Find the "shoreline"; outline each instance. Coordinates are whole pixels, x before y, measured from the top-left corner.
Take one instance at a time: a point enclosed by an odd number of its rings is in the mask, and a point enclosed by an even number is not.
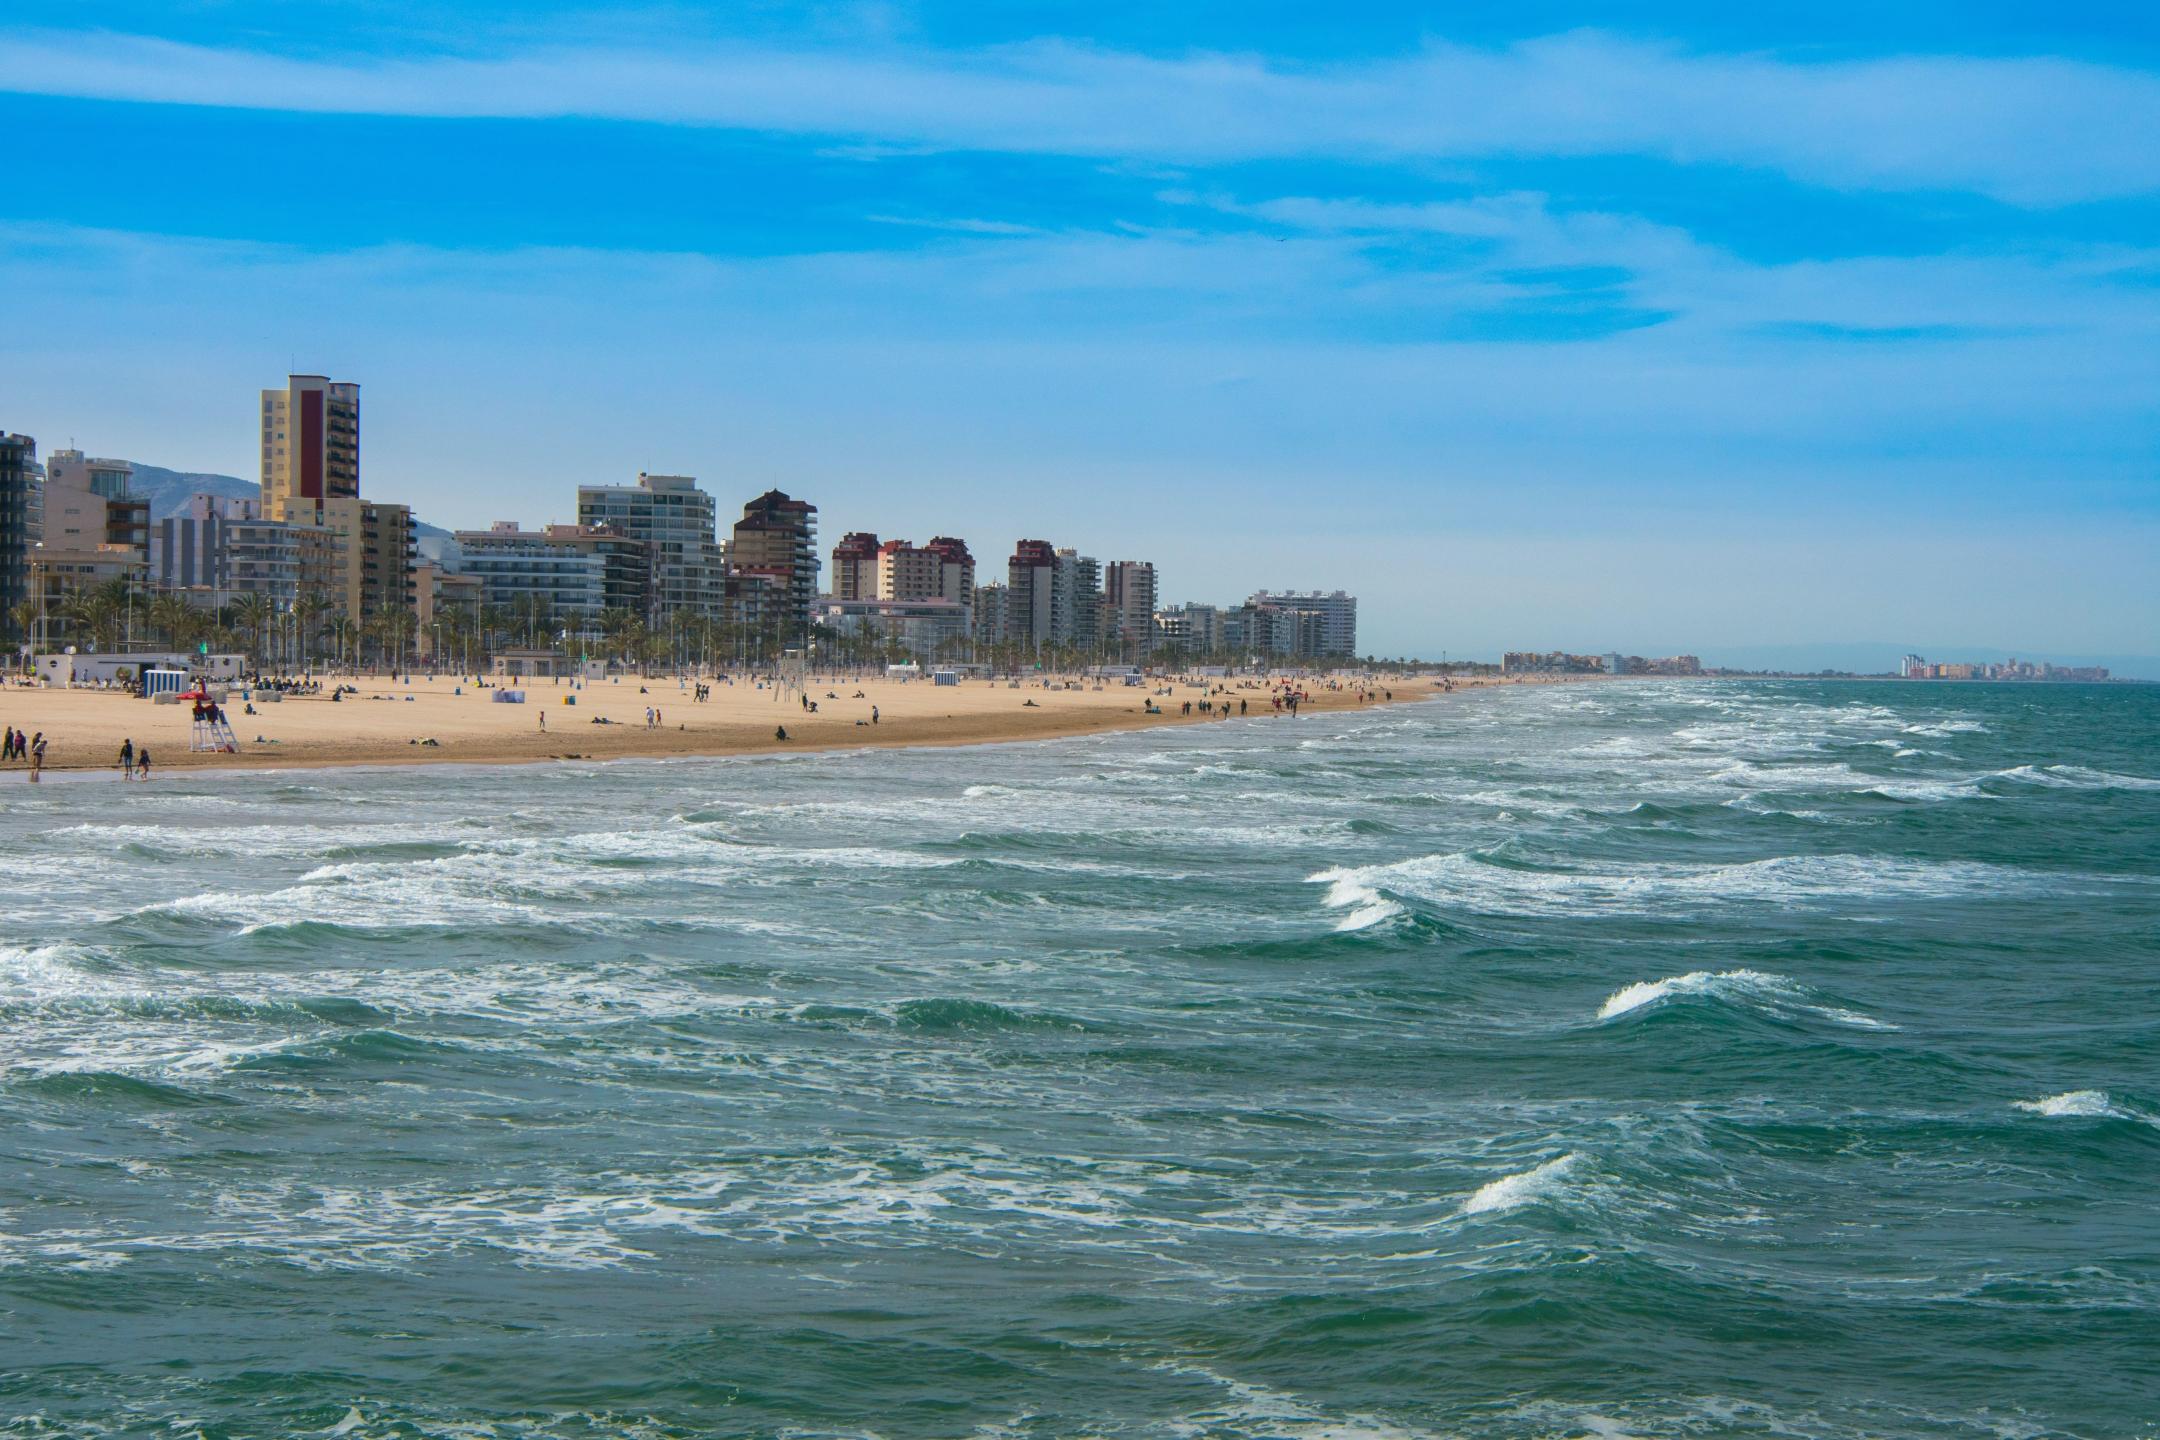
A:
[[[1357,687],[1312,690],[1297,719],[1273,710],[1265,684],[1215,695],[1197,682],[1176,685],[1170,697],[1143,691],[1010,687],[1005,681],[950,688],[882,680],[813,681],[820,714],[785,707],[766,691],[728,686],[705,705],[672,688],[608,682],[576,691],[583,708],[563,690],[532,691],[540,702],[516,707],[492,704],[493,690],[478,691],[450,679],[396,686],[386,679],[356,681],[371,694],[334,703],[321,697],[291,699],[230,716],[241,743],[237,753],[188,751],[189,712],[115,692],[0,689],[0,723],[49,737],[46,772],[57,781],[85,782],[104,770],[122,784],[115,758],[123,738],[154,750],[153,777],[436,765],[509,766],[630,760],[716,759],[767,755],[1006,744],[1224,723],[1225,715],[1197,713],[1197,703],[1248,702],[1249,714],[1226,718],[1287,723],[1433,699],[1451,693],[1517,688],[1514,681],[1457,679],[1452,687],[1420,677],[1374,684],[1367,701]],[[592,710],[654,703],[667,719],[656,729],[633,723],[591,724]],[[0,767],[0,784],[28,783],[26,762]],[[524,725],[543,708],[552,722],[546,733]],[[853,712],[875,706],[882,712],[875,724]],[[1152,697],[1164,713],[1145,715],[1142,702]],[[775,722],[789,729],[786,742],[773,736]],[[275,745],[253,740],[283,730]],[[1594,675],[1535,683],[1580,683]],[[1196,713],[1179,713],[1189,699]]]

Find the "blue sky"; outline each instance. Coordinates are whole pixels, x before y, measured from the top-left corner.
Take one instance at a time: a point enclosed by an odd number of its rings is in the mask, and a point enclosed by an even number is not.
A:
[[[1169,597],[1232,600],[1257,587],[1348,586],[1366,597],[1365,640],[1392,653],[1560,646],[1747,656],[1763,647],[1849,640],[2119,657],[2160,651],[2160,28],[2118,5],[1365,5],[1348,14],[1293,4],[693,5],[107,3],[14,0],[0,24],[0,425],[162,464],[252,475],[254,391],[296,366],[363,383],[366,489],[449,526],[568,518],[578,482],[687,470],[731,503],[776,483],[821,505],[826,532],[955,533],[998,560],[1022,534],[1160,564]]]

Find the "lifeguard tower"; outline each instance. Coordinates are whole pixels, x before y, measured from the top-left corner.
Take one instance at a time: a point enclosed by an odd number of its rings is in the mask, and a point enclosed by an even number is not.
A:
[[[194,690],[182,693],[178,698],[194,706],[190,747],[191,752],[238,754],[237,738],[231,727],[221,704],[212,699],[206,686],[199,686]]]

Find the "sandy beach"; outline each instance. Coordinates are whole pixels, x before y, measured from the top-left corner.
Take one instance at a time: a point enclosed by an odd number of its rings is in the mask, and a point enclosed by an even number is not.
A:
[[[1230,689],[1215,696],[1199,680],[1160,682],[1149,688],[1108,685],[968,680],[957,686],[935,686],[928,681],[821,677],[807,686],[817,714],[749,680],[717,681],[709,701],[695,700],[689,679],[625,677],[578,687],[549,680],[526,683],[524,704],[497,703],[496,691],[450,676],[402,678],[364,676],[345,680],[359,689],[334,703],[327,694],[262,703],[249,715],[238,688],[226,706],[239,745],[235,753],[192,752],[190,706],[158,704],[123,693],[10,686],[0,690],[0,724],[47,736],[47,771],[115,770],[123,740],[152,752],[154,774],[178,769],[295,767],[436,762],[498,763],[731,754],[885,746],[958,745],[1057,738],[1116,730],[1223,722],[1197,710],[1200,700],[1247,702],[1249,716],[1273,716],[1268,682],[1241,678],[1205,682]],[[1386,703],[1428,698],[1443,688],[1436,679],[1377,681],[1381,693],[1368,701],[1354,688],[1302,681],[1310,698],[1295,724],[1322,713]],[[1165,682],[1173,692],[1153,699],[1164,713],[1148,715],[1143,707]],[[647,728],[647,707],[659,711],[658,724]],[[1495,682],[1457,679],[1457,689]],[[13,761],[0,774],[27,770]]]

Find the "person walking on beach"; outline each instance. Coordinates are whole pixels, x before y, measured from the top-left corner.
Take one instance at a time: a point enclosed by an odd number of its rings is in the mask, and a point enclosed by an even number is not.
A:
[[[145,748],[137,753],[136,762],[139,779],[146,782],[150,779],[150,773],[151,759],[149,751]]]
[[[874,727],[879,723],[880,716],[879,707],[875,705],[871,706],[871,722]]]
[[[120,750],[118,763],[123,773],[123,779],[133,779],[135,771],[135,752],[131,737],[123,740],[123,744]]]
[[[30,746],[30,783],[41,783],[41,772],[45,757],[47,744],[42,732],[38,732]]]
[[[546,730],[545,715],[544,707],[538,711],[538,728],[540,733],[544,734]]]

